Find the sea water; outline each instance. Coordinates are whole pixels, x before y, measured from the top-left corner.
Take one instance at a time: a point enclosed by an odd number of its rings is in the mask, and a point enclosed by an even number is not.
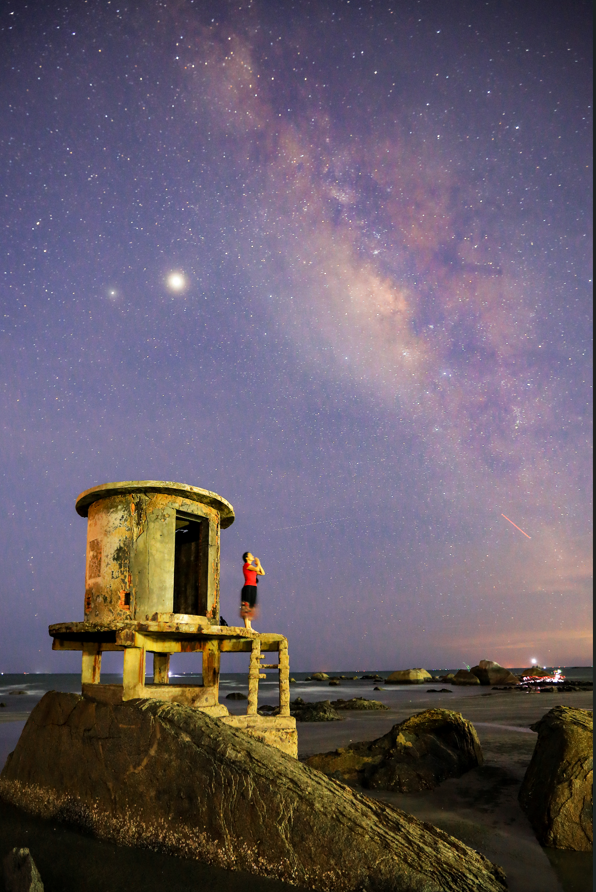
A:
[[[14,674],[0,673],[0,715],[0,769],[4,766],[7,756],[14,748],[29,714],[47,691],[81,693],[80,674],[34,674],[24,673]],[[331,678],[342,677],[338,686],[330,686],[328,681],[305,680],[312,674],[305,672],[292,672],[291,699],[299,696],[308,701],[343,699],[362,697],[379,700],[390,707],[397,700],[413,693],[412,685],[392,685],[383,690],[383,681],[360,678],[364,674],[386,679],[391,673],[385,670],[369,670],[362,671],[348,670],[328,671]],[[220,678],[220,702],[224,703],[232,714],[246,713],[246,701],[226,699],[228,694],[235,692],[248,695],[248,676],[244,673],[223,673]],[[277,672],[273,671],[259,683],[259,705],[277,705],[279,701]],[[593,667],[557,667],[568,681],[593,681]],[[172,684],[202,684],[201,676],[192,674],[170,675]],[[117,684],[122,682],[122,675],[102,673],[102,683]],[[479,694],[476,686],[456,688],[458,696],[471,696]],[[458,669],[429,670],[435,678]],[[513,668],[513,674],[522,674],[524,668]],[[153,678],[148,675],[147,680],[150,684]]]

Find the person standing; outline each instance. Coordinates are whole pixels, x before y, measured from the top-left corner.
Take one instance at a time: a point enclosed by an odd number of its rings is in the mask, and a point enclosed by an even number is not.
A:
[[[244,620],[245,628],[252,630],[251,620],[256,616],[257,593],[257,576],[264,576],[265,572],[259,559],[248,552],[243,553],[243,566],[244,584],[241,591],[241,604],[240,615]]]

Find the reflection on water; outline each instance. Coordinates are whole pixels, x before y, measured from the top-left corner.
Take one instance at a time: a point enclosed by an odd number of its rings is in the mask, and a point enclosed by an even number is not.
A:
[[[564,892],[590,892],[593,888],[593,855],[589,852],[574,852],[549,848],[543,848],[547,856]]]

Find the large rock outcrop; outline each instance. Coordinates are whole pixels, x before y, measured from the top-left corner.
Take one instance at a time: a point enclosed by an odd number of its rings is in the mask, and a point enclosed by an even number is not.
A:
[[[507,669],[494,661],[485,660],[481,660],[478,665],[471,668],[470,672],[476,676],[482,685],[518,685],[520,680]]]
[[[155,700],[134,700],[111,706],[73,694],[50,692],[35,707],[0,777],[0,796],[41,817],[75,821],[101,837],[121,844],[142,845],[201,860],[229,869],[240,869],[328,892],[502,892],[508,887],[502,870],[448,834],[385,804],[370,800],[277,750],[197,710]]]
[[[348,700],[342,699],[338,699],[331,702],[332,707],[337,710],[355,711],[374,710],[387,710],[390,708],[379,701],[366,698],[362,698],[352,698]]]
[[[548,847],[591,852],[593,845],[592,811],[593,793],[593,715],[591,711],[561,706],[556,706],[530,728],[539,733],[533,755],[520,789],[519,799],[541,844]]]
[[[299,697],[290,703],[290,712],[297,722],[317,722],[340,721],[342,717],[338,713],[329,700],[309,702]]]
[[[422,668],[413,668],[415,669],[398,670],[390,674],[384,682],[388,684],[421,684],[432,680],[432,675]]]
[[[348,711],[353,710],[389,710],[387,706],[378,701],[364,698],[340,699],[332,701],[327,700],[321,701],[305,701],[300,696],[290,703],[291,715],[299,722],[313,722],[338,721],[342,719],[338,710]],[[260,714],[277,714],[278,710],[265,707],[261,707]]]
[[[434,788],[448,777],[459,777],[468,770],[483,764],[482,750],[474,727],[457,712],[440,709],[430,709],[415,715],[396,725],[385,735],[375,740],[362,742],[328,753],[314,755],[306,760],[306,764],[338,779],[358,783],[367,788],[411,792]]]
[[[454,685],[480,685],[480,679],[471,671],[460,669],[455,674],[450,681]]]

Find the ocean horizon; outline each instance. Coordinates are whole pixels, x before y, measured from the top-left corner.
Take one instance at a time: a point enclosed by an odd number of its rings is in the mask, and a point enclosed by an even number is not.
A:
[[[435,677],[422,685],[394,684],[383,690],[377,686],[395,670],[335,670],[318,668],[307,672],[291,672],[292,699],[298,696],[312,700],[349,699],[362,696],[379,700],[389,706],[438,679],[439,675],[459,671],[457,667],[427,670]],[[22,672],[18,673],[0,673],[0,726],[0,771],[4,765],[7,756],[14,748],[29,714],[44,695],[51,690],[73,693],[81,693],[81,673],[48,673]],[[246,710],[246,701],[226,700],[227,695],[235,691],[246,694],[248,687],[248,671],[244,672],[222,673],[220,677],[220,702],[225,703],[231,714],[243,714]],[[278,705],[278,673],[274,671],[259,684],[259,704]],[[558,667],[540,667],[553,671],[558,668],[568,681],[593,681],[593,666]],[[202,684],[201,673],[170,673],[172,683]],[[324,672],[332,678],[340,678],[340,685],[330,687],[327,680],[305,680],[315,672]],[[122,674],[105,672],[102,676],[102,683],[121,684]],[[459,696],[473,696],[479,692],[476,686],[454,688]],[[530,667],[517,667],[510,670],[515,674],[521,674]],[[153,676],[147,672],[146,681],[151,684]],[[377,680],[363,676],[378,676]]]

